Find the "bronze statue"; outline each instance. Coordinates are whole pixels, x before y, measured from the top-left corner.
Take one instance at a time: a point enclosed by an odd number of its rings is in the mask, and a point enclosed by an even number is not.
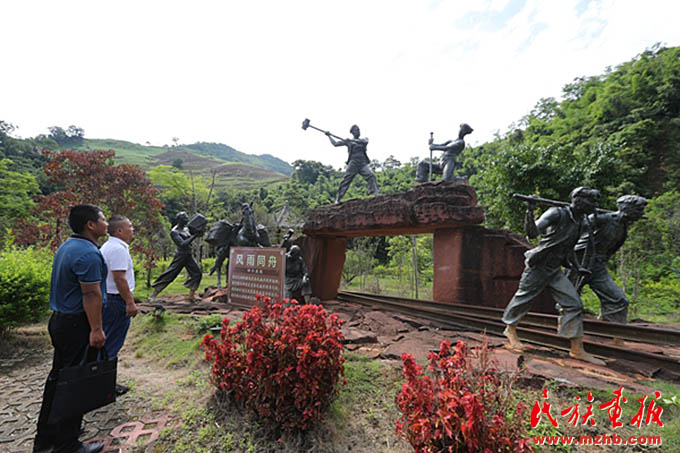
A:
[[[466,123],[461,123],[459,131],[458,138],[453,141],[449,140],[441,144],[435,144],[432,135],[429,141],[429,145],[430,151],[444,151],[442,158],[443,168],[443,180],[447,182],[453,182],[459,179],[454,176],[454,170],[456,166],[456,160],[458,156],[465,148],[465,143],[464,139],[465,135],[470,134],[474,130]],[[417,175],[417,180],[421,180],[422,175]],[[430,158],[430,163],[432,160],[432,155]]]
[[[369,193],[375,196],[379,194],[375,176],[369,165],[370,161],[367,156],[366,151],[368,140],[367,138],[360,138],[360,130],[357,125],[353,125],[350,130],[353,138],[349,139],[342,138],[327,131],[311,125],[309,119],[305,119],[302,124],[302,129],[306,130],[310,127],[323,133],[328,137],[334,146],[348,146],[348,153],[347,168],[339,187],[335,203],[339,203],[346,192],[355,176],[359,174],[365,179],[368,185]]]
[[[283,238],[280,245],[280,248],[284,248],[287,252],[289,251],[292,244],[292,237],[294,233],[294,231],[291,227],[287,232],[285,236]]]
[[[307,267],[298,245],[292,245],[286,255],[285,284],[285,289],[284,298],[294,299],[302,304],[306,303],[305,296],[309,296],[312,292]]]
[[[510,348],[523,351],[524,347],[518,336],[516,326],[531,308],[531,302],[548,286],[559,313],[558,335],[570,339],[570,356],[599,365],[605,365],[605,363],[589,354],[583,349],[583,307],[580,297],[573,285],[561,270],[563,264],[576,268],[581,274],[589,274],[588,270],[579,266],[574,251],[574,247],[587,227],[586,215],[594,212],[600,195],[599,191],[579,186],[570,193],[571,204],[565,207],[550,207],[535,223],[533,215],[534,203],[528,203],[525,221],[525,229],[528,236],[532,238],[542,235],[538,246],[525,252],[525,268],[519,283],[519,288],[504,311],[503,321],[507,326],[504,332],[510,343]]]
[[[360,130],[357,125],[353,125],[350,130],[353,138],[335,140],[330,132],[325,132],[332,144],[337,147],[344,146],[348,146],[348,153],[347,168],[339,187],[335,203],[339,203],[346,192],[355,176],[359,174],[367,181],[369,193],[375,196],[379,194],[375,176],[369,166],[370,161],[367,156],[366,151],[368,140],[367,138],[360,138]]]
[[[633,195],[625,195],[617,199],[618,212],[593,213],[588,217],[592,230],[584,232],[575,247],[576,254],[582,265],[588,268],[592,273],[589,279],[579,279],[577,273],[573,272],[569,273],[570,278],[579,292],[586,283],[599,298],[601,303],[600,319],[611,322],[626,323],[629,302],[624,293],[612,279],[607,269],[607,262],[623,244],[627,237],[628,227],[643,216],[647,202],[645,198]],[[588,250],[589,245],[592,249]]]
[[[232,246],[250,246],[267,247],[271,246],[267,229],[262,225],[256,224],[251,203],[245,203],[241,204],[242,218],[239,224],[233,225],[225,220],[220,220],[212,225],[206,237],[206,242],[216,247],[216,260],[214,265],[210,271],[210,276],[217,270],[217,286],[221,288],[221,277],[222,265],[229,255],[229,251]]]
[[[154,289],[153,293],[151,297],[151,301],[155,301],[157,295],[171,283],[179,274],[183,268],[186,268],[188,276],[184,286],[189,289],[189,298],[193,299],[195,292],[198,288],[203,275],[200,267],[192,255],[192,242],[197,238],[203,234],[202,230],[196,231],[192,234],[187,226],[189,223],[189,218],[186,212],[182,211],[176,215],[176,224],[171,230],[170,235],[177,248],[175,255],[168,269],[159,276],[151,285]]]

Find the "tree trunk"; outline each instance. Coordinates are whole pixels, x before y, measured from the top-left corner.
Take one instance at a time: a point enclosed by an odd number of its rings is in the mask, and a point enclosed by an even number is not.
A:
[[[151,275],[153,267],[154,266],[149,266],[147,269],[146,288],[151,288]]]
[[[414,266],[413,267],[413,274],[415,294],[415,298],[417,299],[419,294],[418,287],[418,265],[417,254],[416,239],[415,235],[410,235],[412,248],[413,262]]]
[[[625,295],[626,292],[627,280],[626,270],[627,271],[625,264],[625,249],[622,248],[619,254],[619,271],[621,278],[621,288]]]

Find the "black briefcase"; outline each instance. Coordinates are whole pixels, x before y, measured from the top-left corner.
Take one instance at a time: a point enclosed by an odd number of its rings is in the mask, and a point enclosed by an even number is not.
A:
[[[61,369],[58,376],[55,395],[47,424],[54,424],[66,419],[80,415],[114,402],[116,398],[116,391],[117,357],[109,358],[104,348],[101,349],[101,359],[93,361],[87,361],[90,351],[89,344],[81,361],[78,365]]]

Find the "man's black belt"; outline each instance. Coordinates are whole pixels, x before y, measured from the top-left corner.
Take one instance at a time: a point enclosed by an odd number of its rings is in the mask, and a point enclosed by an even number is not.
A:
[[[86,312],[70,313],[63,313],[55,311],[54,310],[53,315],[54,317],[68,319],[75,319],[81,317],[86,314],[84,313]]]

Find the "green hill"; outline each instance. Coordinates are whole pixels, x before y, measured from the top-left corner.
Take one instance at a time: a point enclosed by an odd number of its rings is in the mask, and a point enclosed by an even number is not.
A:
[[[286,162],[268,154],[260,155],[252,155],[243,153],[227,145],[219,143],[207,143],[201,142],[189,145],[167,146],[146,146],[120,140],[108,139],[86,139],[77,149],[85,150],[102,149],[113,149],[116,153],[116,161],[120,163],[136,164],[146,170],[159,165],[168,165],[179,164],[184,171],[191,171],[208,178],[213,170],[217,172],[216,183],[217,187],[237,187],[241,189],[250,189],[286,180],[293,172],[293,167]]]

